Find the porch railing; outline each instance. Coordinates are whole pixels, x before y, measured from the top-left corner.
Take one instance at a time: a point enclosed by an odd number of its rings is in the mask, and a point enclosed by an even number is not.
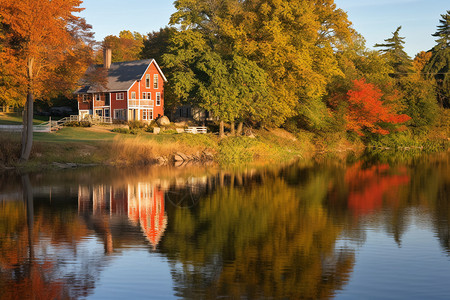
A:
[[[129,107],[149,107],[149,106],[153,107],[154,105],[154,100],[144,99],[129,99]]]

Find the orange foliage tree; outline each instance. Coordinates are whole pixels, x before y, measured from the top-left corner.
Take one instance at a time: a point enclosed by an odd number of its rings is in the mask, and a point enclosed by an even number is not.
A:
[[[395,105],[386,103],[381,100],[383,95],[380,89],[373,84],[369,83],[366,83],[364,79],[359,80],[354,80],[352,89],[349,90],[346,95],[346,99],[348,103],[348,109],[345,118],[347,122],[347,130],[353,131],[362,136],[364,130],[374,133],[382,134],[384,135],[389,134],[389,130],[385,128],[387,124],[400,124],[407,121],[411,118],[404,114],[397,114],[397,109]]]
[[[8,65],[8,70],[13,70],[10,75],[16,83],[23,88],[23,97],[26,98],[24,118],[24,128],[22,136],[22,143],[21,160],[26,161],[29,157],[32,145],[32,133],[33,105],[34,99],[49,91],[48,86],[61,86],[59,79],[67,79],[71,77],[67,71],[67,67],[63,67],[64,63],[69,64],[71,69],[76,69],[79,55],[86,52],[87,43],[93,35],[89,32],[90,26],[82,19],[73,14],[81,11],[81,0],[1,0],[0,5],[0,21],[4,32],[0,40],[0,66]]]

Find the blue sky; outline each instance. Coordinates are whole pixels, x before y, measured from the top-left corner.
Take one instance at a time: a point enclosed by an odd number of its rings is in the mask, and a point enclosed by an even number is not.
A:
[[[431,34],[435,32],[441,15],[450,9],[450,0],[335,0],[336,5],[348,13],[349,19],[357,31],[363,35],[369,48],[376,43],[382,43],[384,39],[389,38],[399,25],[403,27],[399,34],[405,38],[405,50],[412,57],[420,51],[430,49],[435,43]],[[118,35],[121,30],[137,31],[143,34],[156,30],[167,25],[171,14],[175,11],[172,0],[84,0],[82,5],[85,9],[81,14],[93,28],[97,40],[101,40],[108,35]]]

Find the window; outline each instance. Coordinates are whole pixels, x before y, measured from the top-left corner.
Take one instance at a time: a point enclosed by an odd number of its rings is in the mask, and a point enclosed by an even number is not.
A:
[[[146,83],[146,88],[150,88],[150,74],[146,74],[145,85]]]
[[[161,95],[158,91],[156,94],[156,106],[160,106],[161,104]]]
[[[108,109],[104,109],[104,117],[110,117],[110,110]]]
[[[124,93],[117,93],[116,96],[116,100],[124,100]]]
[[[91,98],[89,94],[83,94],[82,97],[82,101],[84,102],[88,102],[90,99]]]
[[[126,109],[115,109],[114,112],[114,119],[119,120],[125,120],[125,115],[126,117],[125,110]]]
[[[96,109],[95,111],[95,115],[100,116],[100,117],[103,116],[103,110],[101,109]]]
[[[153,110],[151,109],[144,109],[142,110],[143,116],[143,120],[152,120],[153,118]]]
[[[136,99],[136,92],[131,92],[131,99]]]
[[[142,99],[147,99],[151,100],[151,92],[143,92],[142,95]]]
[[[154,74],[153,81],[153,87],[154,89],[158,89],[158,74]]]
[[[100,101],[101,99],[101,95],[99,94],[95,94],[95,99],[96,101]]]

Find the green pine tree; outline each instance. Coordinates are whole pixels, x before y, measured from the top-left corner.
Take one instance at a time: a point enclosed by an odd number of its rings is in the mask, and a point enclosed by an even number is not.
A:
[[[404,38],[399,36],[399,32],[401,29],[400,25],[393,34],[393,37],[383,40],[387,43],[381,44],[375,44],[374,47],[380,47],[385,48],[380,50],[385,56],[388,62],[393,68],[395,72],[391,76],[395,78],[406,76],[412,72],[412,60],[404,50],[403,44],[405,43]]]
[[[449,74],[450,62],[450,10],[448,10],[446,14],[441,15],[440,25],[437,26],[437,31],[431,36],[437,37],[436,42],[437,43],[431,50],[432,55],[429,61],[424,68],[424,72],[427,78],[433,78],[436,80],[438,99],[438,101],[442,107],[450,108],[450,78]]]

